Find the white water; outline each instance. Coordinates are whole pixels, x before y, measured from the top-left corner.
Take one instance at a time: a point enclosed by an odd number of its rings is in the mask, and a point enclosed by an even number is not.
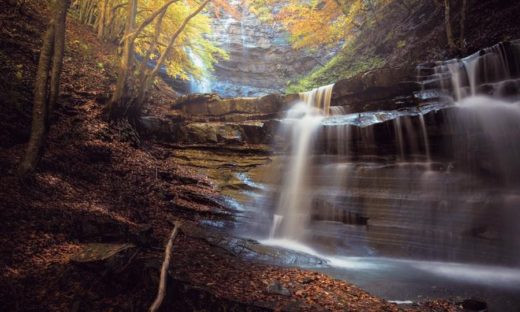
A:
[[[280,236],[298,240],[303,238],[306,224],[310,221],[310,211],[312,198],[311,191],[308,187],[306,179],[308,175],[306,171],[310,168],[311,154],[311,149],[321,122],[323,117],[315,108],[304,103],[297,103],[288,113],[286,121],[290,124],[292,151],[290,162],[280,198],[277,211],[284,218],[279,230]]]
[[[452,262],[428,261],[409,260],[380,257],[376,258],[368,257],[345,257],[328,255],[321,253],[306,245],[293,240],[283,239],[268,239],[259,242],[265,245],[287,249],[317,257],[326,260],[327,264],[333,267],[343,269],[377,271],[392,271],[393,269],[415,271],[426,273],[454,280],[486,285],[503,288],[520,288],[520,270],[516,268],[511,268],[495,266],[458,263]]]
[[[520,105],[517,93],[514,100],[509,89],[520,90],[517,76],[484,64],[489,61],[500,66],[507,63],[502,56],[478,56],[454,61],[429,68],[432,80],[438,79],[439,105],[424,105],[415,110],[372,112],[345,115],[344,107],[330,107],[331,88],[321,88],[300,95],[306,104],[295,105],[284,121],[291,135],[291,154],[281,174],[284,178],[275,213],[268,211],[269,223],[263,223],[261,236],[270,238],[260,243],[292,250],[324,259],[332,272],[345,272],[345,279],[363,285],[363,279],[374,278],[373,289],[383,288],[381,281],[392,283],[391,277],[404,288],[415,289],[420,296],[437,295],[432,287],[449,286],[454,295],[467,296],[479,293],[472,289],[465,291],[464,282],[479,290],[486,287],[520,290],[520,270],[510,260],[519,253],[508,251],[520,249],[517,221],[519,216],[520,141],[515,133],[520,133]],[[419,300],[413,291],[405,295],[384,296],[404,304]],[[465,153],[470,160],[477,160],[477,172],[462,161],[460,155]],[[365,224],[357,220],[358,216],[370,218]],[[496,182],[482,173],[495,176]],[[395,152],[395,158],[384,154]],[[457,108],[443,109],[454,104]],[[354,274],[362,277],[356,282]],[[407,260],[391,258],[402,256]]]
[[[307,92],[300,94],[301,102],[296,103],[288,112],[284,122],[288,125],[291,138],[291,155],[277,208],[270,235],[271,238],[284,238],[299,241],[304,241],[305,231],[309,222],[313,195],[307,180],[309,176],[308,170],[311,166],[313,145],[322,121],[330,106],[333,84]]]
[[[329,85],[323,86],[313,90],[306,92],[300,93],[300,99],[309,106],[320,109],[323,115],[328,116],[330,111],[330,105],[332,96],[333,84]]]
[[[210,73],[206,65],[199,55],[190,48],[189,47],[187,51],[190,59],[195,66],[200,70],[202,74],[200,78],[196,79],[192,76],[190,80],[190,93],[209,93],[212,91],[211,86],[211,81],[209,77]]]

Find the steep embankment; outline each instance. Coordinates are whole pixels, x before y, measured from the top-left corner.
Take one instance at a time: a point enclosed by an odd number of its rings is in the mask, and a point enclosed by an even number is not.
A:
[[[47,21],[44,1],[36,1],[20,10],[4,2],[0,2],[0,66],[2,79],[0,120],[2,129],[0,144],[0,219],[2,223],[0,235],[0,306],[7,311],[141,311],[147,309],[155,294],[164,241],[175,220],[185,221],[182,234],[175,243],[172,272],[169,281],[169,295],[165,304],[178,310],[210,308],[214,310],[303,310],[396,311],[400,309],[353,286],[316,273],[244,261],[243,255],[276,259],[278,253],[272,253],[251,242],[222,236],[189,224],[194,221],[229,218],[231,211],[223,205],[213,185],[204,177],[199,176],[172,156],[173,150],[168,145],[147,140],[126,123],[109,124],[102,120],[101,113],[114,81],[114,46],[98,42],[90,29],[69,20],[67,28],[67,47],[60,104],[48,140],[44,157],[33,181],[23,184],[17,180],[14,171],[23,151],[29,132],[32,90],[42,31]],[[442,302],[413,307],[408,310],[451,311],[456,308]],[[150,112],[162,112],[169,98],[164,94],[156,91]]]
[[[356,76],[356,75],[373,69],[385,67],[399,67],[409,64],[415,65],[422,62],[446,59],[457,56],[458,52],[449,50],[447,43],[444,25],[444,9],[435,1],[393,1],[379,10],[376,21],[372,19],[361,27],[352,41],[348,44],[332,59],[322,67],[301,78],[289,86],[288,91],[293,92],[308,90],[313,88]],[[516,1],[493,0],[489,1],[468,1],[465,31],[466,54],[472,53],[480,49],[500,42],[517,38],[520,31],[520,26],[516,19],[520,13],[520,3]],[[452,11],[452,24],[457,39],[459,35],[460,12],[457,1]],[[401,3],[408,3],[408,8],[404,7]]]

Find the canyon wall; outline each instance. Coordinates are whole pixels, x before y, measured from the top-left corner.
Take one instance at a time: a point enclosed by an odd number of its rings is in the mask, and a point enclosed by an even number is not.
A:
[[[294,80],[299,76],[303,75],[333,56],[335,51],[318,51],[314,52],[302,50],[294,50],[289,43],[289,35],[279,24],[261,22],[259,18],[245,7],[241,7],[239,1],[230,1],[230,4],[240,9],[241,17],[234,17],[224,12],[220,17],[212,16],[214,32],[210,39],[229,54],[229,59],[218,62],[215,66],[215,70],[200,81],[192,81],[192,92],[203,93],[215,92],[224,97],[260,96],[272,93],[282,93],[290,80]]]

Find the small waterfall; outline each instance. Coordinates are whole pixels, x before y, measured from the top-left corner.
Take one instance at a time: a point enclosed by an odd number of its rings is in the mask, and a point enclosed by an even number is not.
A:
[[[211,82],[209,75],[209,71],[206,66],[204,62],[197,53],[196,53],[190,48],[188,48],[187,51],[190,59],[196,67],[200,69],[202,73],[202,77],[196,80],[192,75],[190,78],[190,93],[209,93],[212,91]]]
[[[487,95],[491,97],[506,99],[520,94],[520,40],[501,43],[491,47],[483,49],[473,54],[461,59],[453,59],[448,61],[435,63],[433,66],[424,64],[418,67],[420,72],[431,70],[431,75],[419,75],[419,81],[423,87],[423,92],[428,91],[439,90],[448,97],[452,97],[455,102],[459,102],[465,98],[478,95]]]
[[[399,159],[400,161],[404,161],[404,144],[402,128],[401,123],[401,119],[402,118],[398,117],[393,120],[396,139],[399,149],[399,154],[400,158]]]
[[[519,130],[520,119],[520,40],[505,42],[482,50],[465,58],[452,60],[438,65],[441,73],[446,63],[448,67],[452,84],[442,91],[447,92],[451,89],[454,96],[455,105],[465,111],[456,121],[455,126],[468,133],[482,132],[486,152],[478,156],[482,158],[487,158],[493,165],[503,183],[509,184],[518,182],[520,166],[518,160],[520,156],[520,146],[512,134]],[[467,155],[468,163],[475,163],[473,155]],[[464,141],[455,143],[463,145]]]
[[[325,86],[323,86],[312,90],[307,92],[300,93],[300,99],[305,103],[310,106],[320,109],[323,115],[328,116],[330,112],[330,105],[332,96],[333,84]]]
[[[389,256],[456,261],[496,262],[515,265],[520,257],[517,221],[520,214],[517,209],[520,201],[520,95],[520,41],[484,50],[467,58],[421,65],[418,69],[418,81],[424,87],[417,97],[422,101],[420,106],[388,111],[365,112],[345,114],[343,107],[331,107],[332,85],[300,94],[301,101],[288,112],[282,123],[283,132],[277,135],[281,154],[290,149],[289,155],[277,158],[273,168],[279,175],[265,192],[272,203],[262,224],[261,236],[269,235],[269,243],[290,248],[307,244],[323,254]]]
[[[272,239],[274,238],[277,231],[284,217],[276,214],[273,217],[273,223],[269,234],[269,238]]]
[[[310,175],[308,171],[311,167],[312,151],[324,115],[328,114],[332,93],[333,84],[300,94],[301,102],[295,104],[288,112],[285,121],[288,125],[291,138],[291,153],[287,169],[286,179],[283,183],[279,201],[270,236],[279,237],[300,241],[304,239],[306,225],[310,220],[311,205],[313,200],[312,191],[309,187],[308,179]]]
[[[431,167],[431,161],[430,146],[427,128],[426,129],[426,124],[424,119],[424,115],[420,114],[419,118],[421,125],[422,134],[424,143],[425,153],[427,162],[427,166],[429,170]]]

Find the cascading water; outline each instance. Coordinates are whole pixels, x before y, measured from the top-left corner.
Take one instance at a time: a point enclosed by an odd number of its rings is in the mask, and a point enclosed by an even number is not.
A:
[[[209,71],[206,65],[199,55],[190,48],[186,49],[189,57],[192,62],[201,72],[201,76],[198,80],[193,77],[190,77],[190,93],[209,93],[212,91],[211,86],[211,80],[209,77]]]
[[[291,160],[287,170],[286,181],[284,181],[277,209],[277,213],[274,218],[271,233],[271,238],[277,237],[294,240],[303,240],[305,233],[305,226],[310,220],[310,212],[312,201],[312,191],[308,186],[309,171],[314,143],[324,115],[328,114],[333,85],[330,85],[300,94],[301,101],[296,103],[288,112],[284,122],[288,125],[291,138]]]
[[[300,95],[303,102],[294,106],[283,121],[281,134],[275,136],[279,146],[290,146],[290,154],[278,149],[273,173],[280,173],[281,178],[271,178],[264,194],[263,206],[268,217],[256,237],[271,237],[262,243],[291,249],[324,258],[333,266],[358,270],[356,257],[362,257],[360,262],[373,264],[381,275],[388,266],[390,271],[402,272],[403,276],[421,280],[422,276],[429,276],[422,283],[432,285],[442,278],[446,286],[453,280],[461,281],[481,291],[483,286],[475,277],[486,275],[486,283],[495,287],[504,287],[501,275],[493,276],[492,272],[507,272],[509,290],[520,292],[520,233],[517,226],[520,215],[520,43],[516,41],[486,49],[464,59],[425,64],[418,67],[418,82],[423,88],[415,94],[421,105],[395,110],[345,114],[342,107],[330,106],[332,86],[323,87]],[[381,290],[380,281],[386,278],[378,275],[375,284],[363,284],[376,294]],[[355,281],[356,274],[340,273]],[[460,290],[460,284],[453,283],[451,290]],[[405,281],[412,288],[424,286]],[[367,282],[362,272],[361,284]],[[429,290],[416,293],[422,296]],[[388,257],[402,259],[389,261]]]
[[[483,260],[504,257],[499,261],[514,262],[514,253],[493,253],[494,245],[466,233],[480,233],[502,239],[511,244],[513,239],[504,237],[505,233],[513,231],[507,220],[502,223],[506,229],[497,229],[503,216],[491,217],[492,211],[504,203],[514,205],[520,197],[510,187],[520,180],[520,148],[515,134],[520,126],[517,100],[520,89],[515,89],[520,75],[518,42],[513,42],[505,46],[492,47],[462,60],[457,59],[419,67],[419,82],[423,87],[418,96],[425,104],[417,108],[407,110],[372,112],[345,115],[341,108],[330,106],[333,86],[325,86],[300,95],[302,102],[289,111],[283,123],[289,127],[291,152],[282,169],[285,175],[276,205],[276,220],[270,228],[270,238],[289,239],[316,245],[317,231],[326,237],[332,226],[323,222],[336,222],[335,228],[344,223],[349,243],[337,242],[344,248],[359,253],[395,254],[410,253],[415,257],[454,260],[476,257]],[[507,190],[492,190],[484,175],[491,176],[502,185],[509,185]],[[437,121],[432,119],[435,113],[446,124],[441,131]],[[454,132],[446,139],[441,139],[443,131]],[[455,104],[450,111],[444,103]],[[476,137],[468,141],[467,133]],[[473,209],[480,205],[486,209]],[[414,248],[411,252],[403,248]],[[390,129],[384,124],[391,123]]]
[[[332,96],[333,84],[329,85],[323,86],[313,90],[306,92],[300,93],[300,98],[307,106],[316,108],[320,110],[322,115],[328,116],[330,112],[330,105]]]
[[[482,132],[481,143],[487,145],[488,154],[481,157],[489,157],[495,166],[495,171],[500,174],[501,182],[509,184],[520,179],[519,175],[520,165],[520,148],[517,138],[513,135],[517,130],[520,123],[520,40],[498,44],[462,59],[456,59],[440,63],[435,66],[435,74],[422,80],[423,85],[428,85],[430,81],[436,81],[441,80],[441,90],[444,94],[444,98],[451,98],[457,107],[465,111],[454,122],[454,126],[468,133]],[[442,83],[446,78],[450,78],[451,84]],[[468,154],[467,159],[473,158]]]

